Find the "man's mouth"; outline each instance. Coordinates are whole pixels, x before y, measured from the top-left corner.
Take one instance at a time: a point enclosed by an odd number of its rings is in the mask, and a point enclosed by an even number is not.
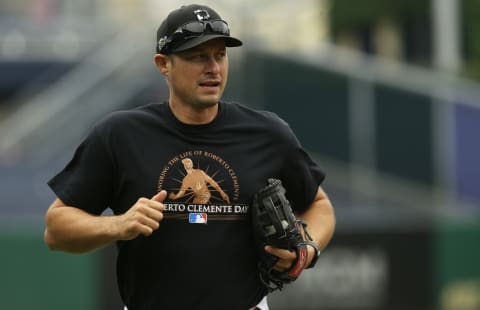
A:
[[[207,82],[203,82],[199,84],[202,87],[216,87],[220,86],[220,82],[218,81],[205,81]]]

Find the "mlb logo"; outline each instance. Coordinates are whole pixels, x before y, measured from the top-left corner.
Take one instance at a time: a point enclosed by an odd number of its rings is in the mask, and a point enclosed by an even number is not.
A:
[[[189,216],[189,223],[200,224],[206,224],[207,222],[207,214],[205,213],[190,213]]]

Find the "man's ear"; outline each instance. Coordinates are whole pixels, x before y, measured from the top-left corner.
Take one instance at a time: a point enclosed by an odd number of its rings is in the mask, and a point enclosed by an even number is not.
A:
[[[168,56],[161,54],[155,54],[154,59],[154,61],[156,65],[158,70],[165,76],[167,76],[168,72],[168,65],[167,67],[168,60]]]

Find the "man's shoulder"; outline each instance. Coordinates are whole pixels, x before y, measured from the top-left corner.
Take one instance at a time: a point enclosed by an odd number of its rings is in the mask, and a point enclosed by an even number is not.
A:
[[[133,109],[120,110],[112,112],[109,116],[112,121],[120,121],[144,119],[156,118],[160,116],[161,110],[163,103],[152,103],[148,104],[132,108]]]
[[[107,115],[98,122],[96,127],[100,129],[110,129],[123,128],[130,125],[137,124],[144,124],[150,120],[158,119],[160,117],[161,103],[156,103],[152,104],[149,104],[125,110],[120,110],[112,112]]]
[[[228,106],[229,114],[234,117],[246,119],[250,121],[255,121],[271,123],[276,123],[286,125],[286,122],[281,118],[274,112],[246,105],[238,102],[224,102]]]

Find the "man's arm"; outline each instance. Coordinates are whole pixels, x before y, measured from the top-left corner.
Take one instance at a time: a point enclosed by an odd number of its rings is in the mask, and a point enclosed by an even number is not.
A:
[[[191,185],[189,181],[189,175],[185,176],[183,180],[182,179],[182,184],[180,190],[175,194],[174,192],[170,192],[168,197],[171,199],[175,200],[183,197],[188,189]]]
[[[333,207],[327,195],[321,187],[319,187],[314,200],[307,210],[301,214],[298,215],[298,219],[303,220],[308,225],[307,228],[309,233],[313,240],[319,247],[322,251],[328,245],[333,235],[335,228],[335,217]]]
[[[230,200],[227,194],[226,194],[215,180],[202,171],[202,173],[205,177],[207,182],[212,185],[217,192],[221,194],[222,199],[224,199],[227,204],[230,204]]]
[[[118,240],[130,240],[135,238],[140,234],[148,236],[152,234],[154,230],[158,229],[163,216],[162,212],[164,208],[162,203],[166,196],[166,192],[162,191],[151,199],[141,198],[125,213],[121,215],[107,216],[101,216],[93,215],[75,207],[65,205],[61,200],[57,198],[48,209],[46,215],[46,227],[44,235],[44,239],[46,243],[51,250],[58,250],[73,253],[83,253],[92,251],[107,245]]]
[[[336,222],[333,207],[331,203],[323,189],[319,187],[313,202],[311,204],[302,214],[298,214],[297,218],[304,221],[307,225],[308,231],[313,240],[319,247],[322,251],[327,246],[333,235]],[[267,246],[265,250],[270,253],[279,257],[279,259],[274,269],[281,271],[290,268],[296,257],[296,253],[287,250],[275,248]],[[314,256],[314,250],[312,246],[307,246],[308,251],[307,266],[309,266]]]

